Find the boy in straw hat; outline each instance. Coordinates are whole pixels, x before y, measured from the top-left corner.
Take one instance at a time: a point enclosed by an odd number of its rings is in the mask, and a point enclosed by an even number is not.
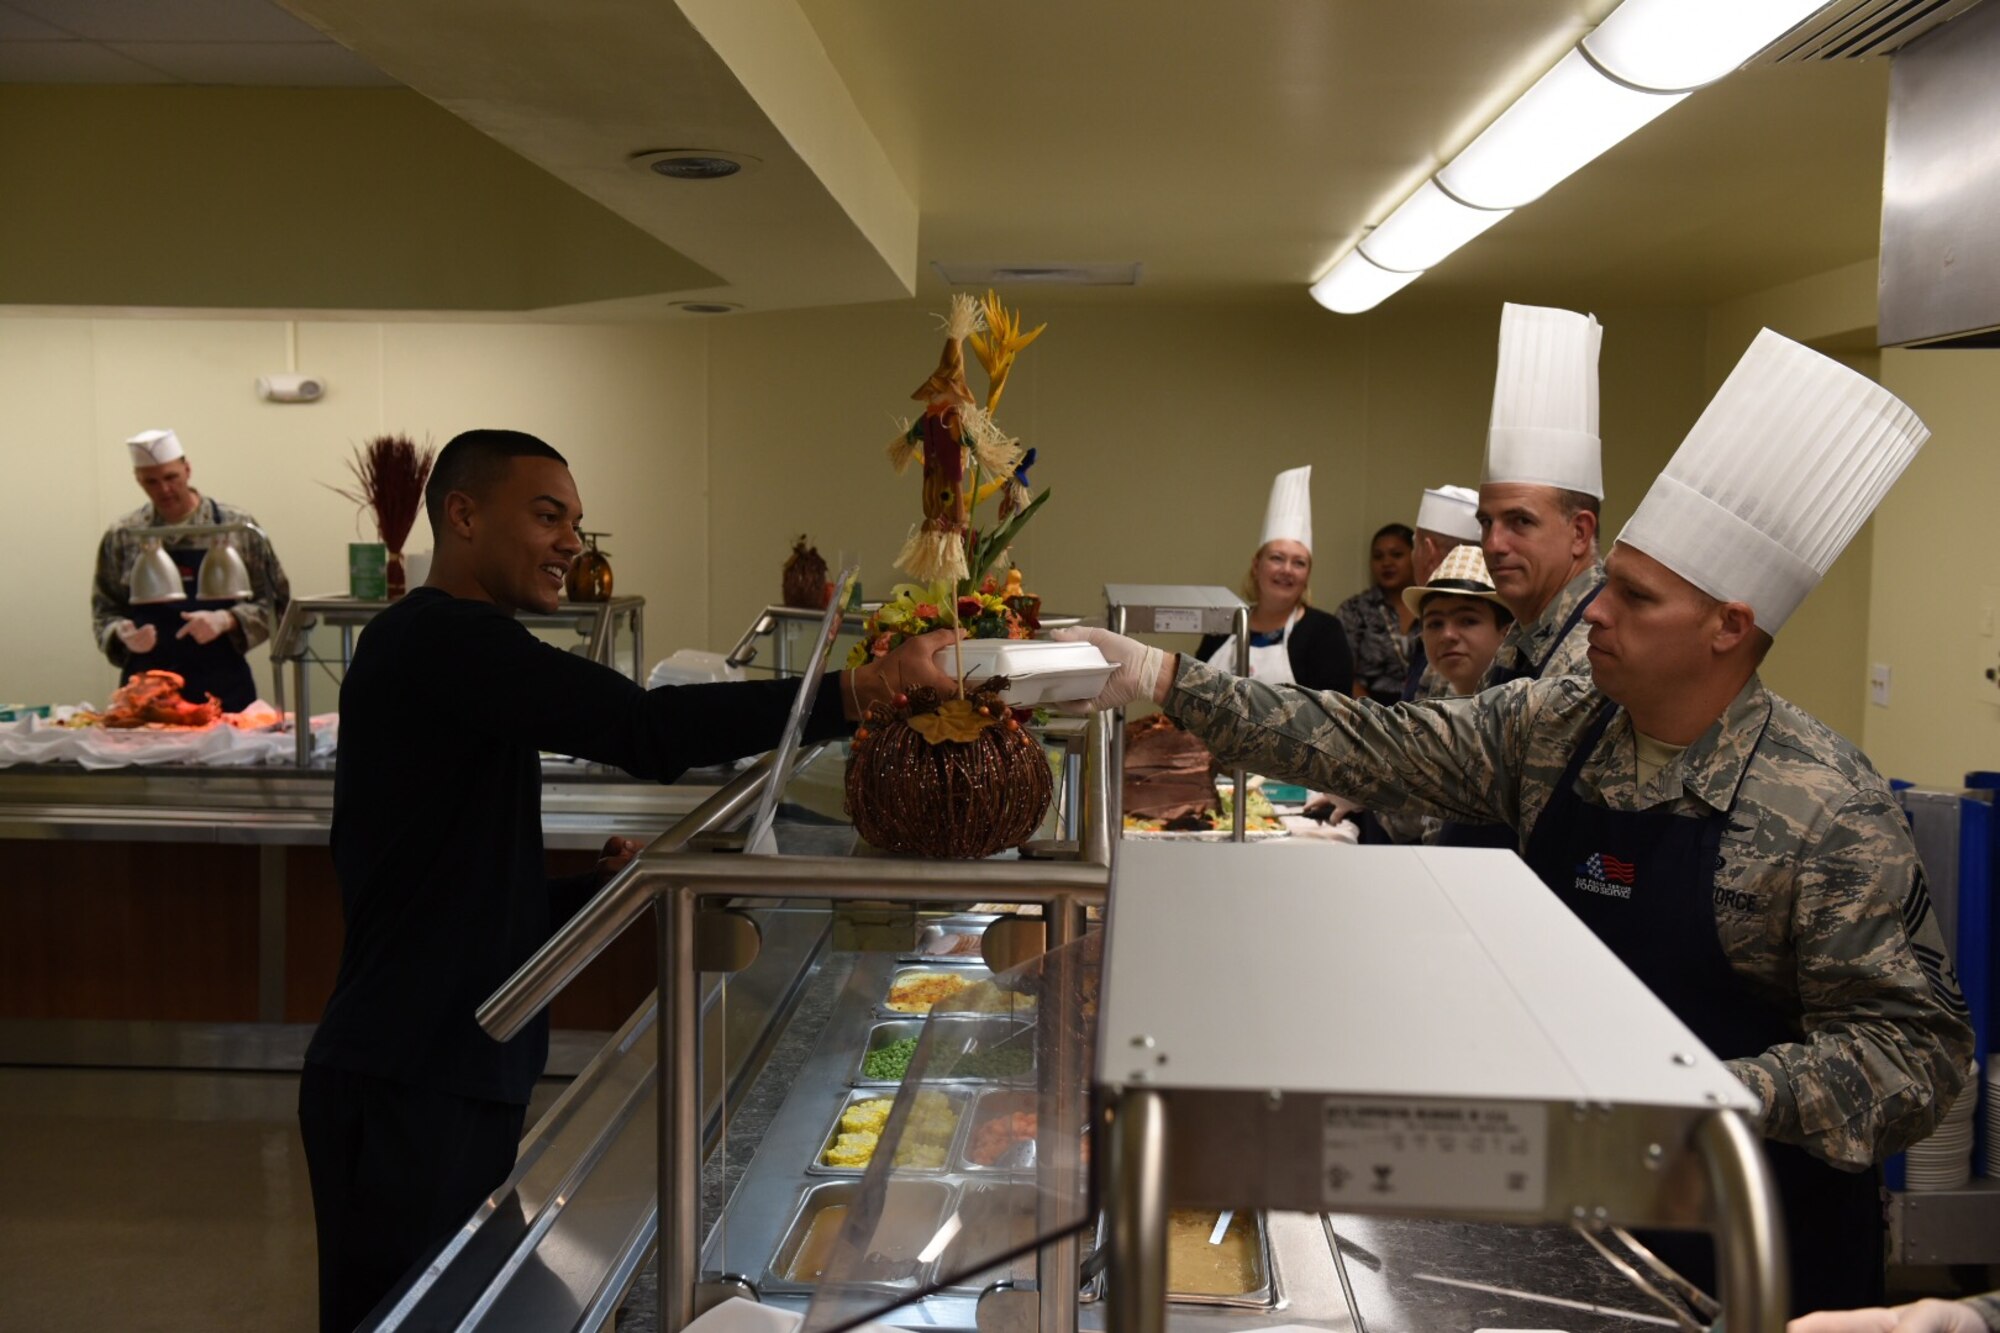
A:
[[[1593,678],[1548,676],[1488,690],[1472,699],[1381,707],[1335,695],[1273,690],[1101,631],[1081,631],[1120,667],[1094,706],[1113,707],[1148,694],[1227,763],[1348,795],[1373,807],[1511,827],[1522,858],[1762,1101],[1759,1121],[1785,1212],[1796,1310],[1872,1304],[1881,1292],[1882,1221],[1875,1165],[1929,1133],[1962,1084],[1972,1038],[1906,822],[1887,785],[1853,746],[1761,685],[1756,668],[1781,625],[1867,518],[1929,433],[1905,405],[1867,379],[1766,329],[1754,342],[1640,506],[1607,561],[1607,585],[1586,611]],[[1700,1282],[1713,1276],[1705,1238],[1684,1236],[1668,1259]]]
[[[1424,489],[1415,525],[1412,551],[1413,587],[1428,583],[1448,555],[1464,544],[1478,545],[1482,536],[1478,518],[1478,492],[1464,487],[1449,485]],[[1412,647],[1402,695],[1403,701],[1444,696],[1454,692],[1444,678],[1430,668],[1427,646],[1419,633]]]
[[[1478,519],[1485,558],[1497,589],[1517,620],[1503,642],[1486,680],[1486,684],[1586,673],[1584,610],[1604,584],[1596,540],[1603,489],[1599,424],[1598,358],[1603,329],[1593,317],[1565,310],[1509,304],[1503,305],[1493,405],[1479,496]]]

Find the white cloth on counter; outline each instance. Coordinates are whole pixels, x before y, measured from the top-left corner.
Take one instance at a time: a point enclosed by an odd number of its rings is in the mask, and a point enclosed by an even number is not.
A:
[[[272,729],[249,731],[222,724],[199,730],[71,728],[37,716],[0,724],[0,768],[23,764],[73,763],[87,770],[142,766],[192,765],[207,767],[246,767],[296,764],[297,739],[291,732]],[[330,756],[337,748],[338,714],[325,714],[312,717],[314,758]],[[271,713],[274,725],[278,715],[266,705],[258,704]]]

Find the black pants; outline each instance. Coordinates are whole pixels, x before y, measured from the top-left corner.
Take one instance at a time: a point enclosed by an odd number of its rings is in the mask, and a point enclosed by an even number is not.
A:
[[[527,1108],[440,1093],[308,1062],[301,1078],[299,1116],[313,1195],[318,1247],[320,1326],[322,1333],[352,1333],[417,1264],[428,1260],[512,1171]]]

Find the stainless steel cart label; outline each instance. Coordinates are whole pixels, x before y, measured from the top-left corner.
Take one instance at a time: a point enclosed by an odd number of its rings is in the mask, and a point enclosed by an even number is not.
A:
[[[1199,609],[1156,608],[1153,617],[1153,633],[1200,633],[1202,626],[1202,613]]]
[[[1544,1205],[1547,1181],[1547,1110],[1535,1103],[1416,1101],[1342,1097],[1325,1099],[1323,1115],[1322,1197],[1328,1207],[1440,1207],[1458,1209],[1535,1210]]]

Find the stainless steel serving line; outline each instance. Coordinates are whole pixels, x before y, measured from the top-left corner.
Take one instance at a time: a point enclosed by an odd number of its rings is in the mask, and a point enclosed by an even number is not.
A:
[[[1159,1333],[1164,1326],[1165,1213],[1168,1205],[1366,1213],[1520,1223],[1570,1223],[1592,1233],[1637,1225],[1705,1229],[1717,1233],[1723,1304],[1731,1330],[1783,1333],[1788,1290],[1774,1189],[1747,1117],[1758,1104],[1714,1057],[1512,853],[1471,849],[1284,844],[1166,846],[1141,842],[1123,848],[1108,930],[1096,1080],[1111,1104],[1109,1328],[1115,1333]]]
[[[791,898],[957,908],[992,899],[1041,906],[1047,947],[1054,950],[1081,937],[1086,909],[1105,903],[1116,845],[1109,818],[1115,808],[1107,721],[1094,719],[1084,740],[1082,815],[1074,845],[1050,848],[1050,859],[1000,858],[977,862],[940,862],[868,857],[780,856],[700,851],[697,836],[740,820],[752,807],[769,761],[723,791],[635,859],[479,1010],[479,1022],[496,1039],[506,1040],[649,906],[656,912],[660,965],[658,1177],[661,1327],[678,1331],[698,1313],[702,1280],[699,1193],[701,1161],[696,984],[702,971],[730,971],[756,949],[733,925],[734,905]],[[1072,1280],[1040,1281],[1036,1301],[1040,1326],[1052,1330],[1076,1327],[1076,1283]],[[1070,1235],[1041,1250],[1038,1272],[1073,1275],[1079,1267],[1079,1243]],[[1041,1058],[1061,1062],[1065,1053],[1056,1049]],[[732,1289],[719,1285],[706,1294],[718,1297]],[[1080,1110],[1081,1070],[1073,1092]]]

